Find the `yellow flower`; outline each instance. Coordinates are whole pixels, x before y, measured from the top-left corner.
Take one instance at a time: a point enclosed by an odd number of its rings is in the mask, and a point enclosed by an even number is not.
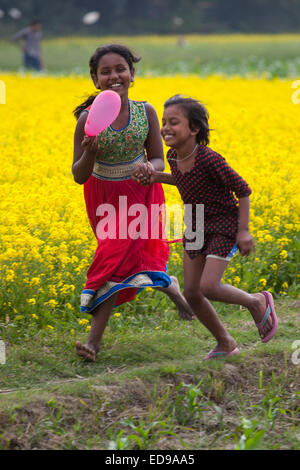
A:
[[[272,270],[276,271],[278,268],[278,267],[276,263],[274,263],[270,266]]]
[[[51,325],[47,325],[47,327],[46,328],[51,331],[54,331],[54,327]]]
[[[241,279],[237,276],[236,275],[233,279],[234,284],[239,284]]]
[[[32,298],[31,299],[27,299],[27,303],[34,305],[36,304],[36,299]]]
[[[261,287],[265,287],[267,283],[267,280],[265,278],[261,278],[259,281],[259,283],[263,286]]]
[[[283,237],[279,239],[278,242],[281,246],[282,247],[286,245],[290,242],[290,238],[289,240],[287,237]]]
[[[9,282],[13,282],[15,279],[15,274],[13,270],[7,270],[6,277],[6,281]]]
[[[54,285],[50,285],[49,287],[48,285],[49,294],[54,297],[58,296],[57,295],[56,286]]]
[[[286,259],[288,256],[288,254],[286,250],[282,250],[280,253],[280,257],[283,259]]]
[[[36,314],[32,314],[32,318],[37,319],[38,319],[38,316]]]
[[[265,237],[265,240],[269,242],[271,242],[275,239],[270,235],[268,233]]]
[[[89,324],[85,329],[86,332],[88,333],[90,331],[91,327]]]
[[[80,319],[79,322],[79,324],[84,326],[85,325],[89,323],[89,320],[87,319]]]
[[[117,318],[121,316],[122,315],[118,312],[117,311],[114,315],[114,317],[116,317]]]
[[[282,288],[284,289],[288,289],[288,284],[289,283],[285,282],[282,284]]]
[[[73,285],[67,285],[67,284],[62,287],[60,292],[63,294],[65,294],[69,293],[74,292],[75,288],[75,286]]]
[[[53,308],[59,305],[57,301],[54,299],[50,299],[49,301],[44,303],[44,305],[46,305]]]
[[[180,263],[182,260],[177,252],[174,252],[171,257],[173,262],[176,263]]]

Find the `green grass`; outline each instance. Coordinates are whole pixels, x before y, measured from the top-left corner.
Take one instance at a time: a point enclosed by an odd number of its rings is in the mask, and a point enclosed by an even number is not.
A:
[[[86,363],[75,355],[74,339],[84,339],[86,334],[78,329],[73,336],[69,331],[37,332],[34,336],[17,339],[2,328],[7,348],[7,363],[0,366],[0,449],[241,449],[246,448],[269,449],[300,449],[300,419],[299,366],[292,362],[292,347],[299,331],[298,301],[286,299],[275,302],[280,325],[275,339],[265,346],[260,342],[254,325],[248,313],[236,307],[228,306],[219,309],[220,316],[238,342],[241,351],[239,356],[223,360],[203,361],[203,357],[214,344],[214,340],[197,320],[191,323],[178,320],[175,310],[159,311],[156,320],[146,315],[130,325],[130,321],[112,317],[103,338],[102,347],[95,363]],[[163,295],[157,292],[154,297]]]
[[[79,38],[60,38],[52,40],[43,40],[43,55],[47,72],[53,74],[77,74],[88,75],[88,61],[95,48],[105,43],[112,42],[120,42],[129,46],[144,59],[137,65],[139,75],[154,75],[195,74],[203,76],[214,74],[237,75],[263,75],[269,78],[276,77],[298,77],[300,73],[300,36],[295,35],[253,36],[187,36],[185,46],[179,46],[177,36],[157,37],[119,37]],[[18,71],[21,64],[21,51],[13,44],[3,40],[0,43],[0,71]]]

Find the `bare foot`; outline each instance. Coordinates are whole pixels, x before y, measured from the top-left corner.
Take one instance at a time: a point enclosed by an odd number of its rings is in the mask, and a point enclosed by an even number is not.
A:
[[[266,313],[267,307],[267,303],[264,294],[260,293],[255,293],[257,294],[252,294],[252,295],[254,299],[254,304],[253,308],[249,309],[250,312],[256,324],[256,325],[262,322],[263,319]],[[264,338],[272,328],[272,320],[270,315],[269,315],[261,329],[259,331],[261,338]]]
[[[170,276],[172,281],[171,285],[167,288],[163,288],[159,289],[166,293],[176,306],[180,317],[185,320],[191,320],[195,318],[194,312],[188,303],[185,298],[181,293],[179,283],[175,276]]]
[[[93,348],[86,345],[83,345],[80,341],[76,341],[76,343],[75,345],[77,354],[82,357],[86,360],[88,361],[95,362],[96,358],[97,351]]]
[[[217,346],[211,351],[216,352],[229,352],[227,353],[234,351],[237,346],[237,344],[233,337],[232,338],[229,334],[228,337],[220,339],[218,342]]]

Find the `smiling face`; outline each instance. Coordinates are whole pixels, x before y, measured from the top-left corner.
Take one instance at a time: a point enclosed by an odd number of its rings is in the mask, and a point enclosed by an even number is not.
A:
[[[100,58],[97,69],[97,74],[92,76],[93,81],[96,87],[97,88],[103,90],[112,90],[116,92],[121,96],[127,96],[130,83],[134,81],[134,71],[131,71],[129,65],[125,59],[120,55],[116,53],[108,53]]]
[[[182,109],[179,105],[172,105],[165,108],[162,120],[161,134],[163,138],[166,145],[175,148],[179,148],[188,144],[195,141],[195,138],[198,132],[198,129],[194,130],[190,129],[189,121],[187,117]]]

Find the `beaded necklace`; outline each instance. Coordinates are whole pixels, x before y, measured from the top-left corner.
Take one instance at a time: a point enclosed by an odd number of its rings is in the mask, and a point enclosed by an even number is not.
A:
[[[192,156],[197,148],[198,148],[199,144],[197,143],[193,150],[190,154],[185,157],[181,159],[175,158],[169,158],[169,160],[180,162],[185,160]]]

